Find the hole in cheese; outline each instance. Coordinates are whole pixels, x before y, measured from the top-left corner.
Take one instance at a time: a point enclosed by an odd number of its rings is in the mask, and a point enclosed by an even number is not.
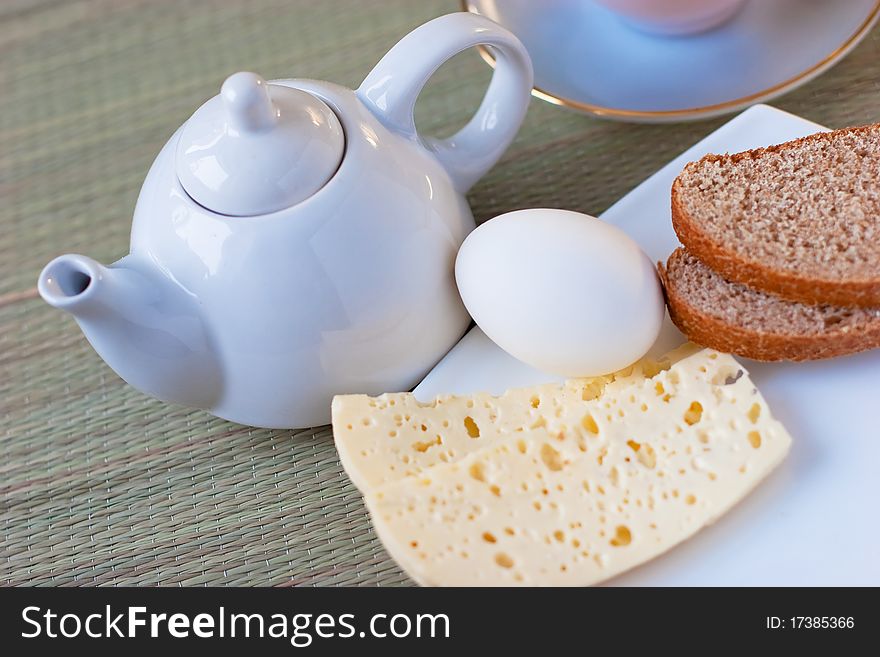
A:
[[[753,430],[748,433],[748,440],[752,447],[756,449],[760,448],[762,442],[760,432]]]
[[[697,401],[693,401],[684,415],[685,422],[689,425],[693,425],[697,423],[702,419],[703,407],[701,403]]]
[[[442,444],[442,438],[438,435],[434,440],[430,441],[421,442],[417,441],[412,446],[417,452],[424,453],[433,446],[437,446]]]
[[[596,381],[591,381],[586,384],[582,390],[581,397],[583,401],[590,401],[599,397],[604,392],[605,384],[604,382]]]
[[[466,416],[464,419],[464,425],[468,434],[472,438],[480,438],[480,430],[478,426],[471,416]]]
[[[610,541],[610,545],[617,547],[627,546],[631,543],[632,537],[631,533],[628,527],[624,525],[618,525],[616,528],[614,537]]]
[[[564,466],[563,460],[559,452],[550,445],[544,442],[540,452],[541,458],[546,467],[552,471],[560,471]]]
[[[656,464],[656,453],[650,445],[646,444],[641,444],[634,440],[628,440],[627,445],[636,452],[637,459],[641,464],[650,469],[654,468]]]
[[[595,420],[591,414],[587,413],[583,418],[581,422],[583,428],[590,433],[596,435],[599,433],[599,428]]]
[[[496,564],[503,568],[509,569],[513,567],[514,563],[513,559],[505,553],[501,552],[495,555],[495,560]]]
[[[760,416],[761,411],[761,407],[758,403],[754,403],[751,407],[748,413],[748,417],[753,424],[756,424]]]

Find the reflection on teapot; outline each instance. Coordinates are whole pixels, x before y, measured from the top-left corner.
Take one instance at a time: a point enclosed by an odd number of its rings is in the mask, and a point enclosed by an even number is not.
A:
[[[459,338],[469,322],[453,281],[453,263],[458,247],[475,223],[463,194],[498,160],[513,138],[526,112],[533,73],[526,51],[515,37],[484,17],[461,12],[435,19],[409,34],[384,57],[355,92],[331,83],[300,79],[266,82],[250,72],[233,75],[169,140],[148,172],[135,209],[130,254],[108,267],[80,255],[63,255],[47,265],[39,277],[39,292],[48,303],[72,314],[97,352],[130,384],[161,399],[199,407],[236,422],[268,427],[304,427],[328,422],[331,395],[348,392],[377,393],[411,388]],[[478,43],[492,47],[498,62],[489,88],[474,118],[455,135],[442,141],[419,136],[412,116],[417,96],[427,80],[446,59]]]

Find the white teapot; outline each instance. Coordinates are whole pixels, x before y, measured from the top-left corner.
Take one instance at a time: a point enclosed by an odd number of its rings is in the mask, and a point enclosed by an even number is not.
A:
[[[39,277],[38,288],[45,301],[72,314],[97,352],[126,382],[160,399],[203,408],[220,417],[250,425],[281,428],[310,426],[329,422],[331,396],[347,392],[377,393],[411,388],[457,340],[470,322],[454,284],[453,265],[458,247],[475,224],[464,194],[498,159],[516,134],[527,109],[533,70],[523,45],[511,34],[486,18],[459,12],[435,19],[406,36],[383,58],[355,92],[331,83],[300,79],[266,82],[253,73],[237,73],[170,138],[148,173],[135,208],[130,254],[108,267],[82,255],[63,255],[49,263]],[[481,44],[491,47],[497,61],[491,84],[474,118],[454,136],[441,140],[419,136],[412,117],[416,99],[425,82],[442,63],[465,48]]]

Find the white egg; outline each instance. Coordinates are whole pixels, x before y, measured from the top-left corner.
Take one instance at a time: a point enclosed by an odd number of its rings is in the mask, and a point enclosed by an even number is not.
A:
[[[466,238],[456,259],[455,274],[461,297],[471,316],[488,337],[514,357],[545,372],[572,377],[601,375],[626,367],[647,353],[659,334],[665,311],[664,298],[654,265],[636,243],[621,230],[594,217],[570,211],[550,209],[531,209],[507,213],[482,224]]]

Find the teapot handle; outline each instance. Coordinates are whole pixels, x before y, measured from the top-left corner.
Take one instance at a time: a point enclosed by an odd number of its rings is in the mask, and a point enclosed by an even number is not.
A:
[[[459,12],[439,17],[421,26],[406,36],[386,54],[365,79],[357,91],[357,96],[386,127],[420,142],[440,160],[460,192],[465,192],[495,164],[514,138],[526,113],[533,81],[533,71],[531,61],[523,45],[513,34],[487,18],[468,12]],[[415,125],[414,111],[417,98],[426,82],[442,64],[460,52],[478,44],[490,47],[496,60],[495,70],[490,84],[477,112],[463,128],[447,139],[420,138]]]

